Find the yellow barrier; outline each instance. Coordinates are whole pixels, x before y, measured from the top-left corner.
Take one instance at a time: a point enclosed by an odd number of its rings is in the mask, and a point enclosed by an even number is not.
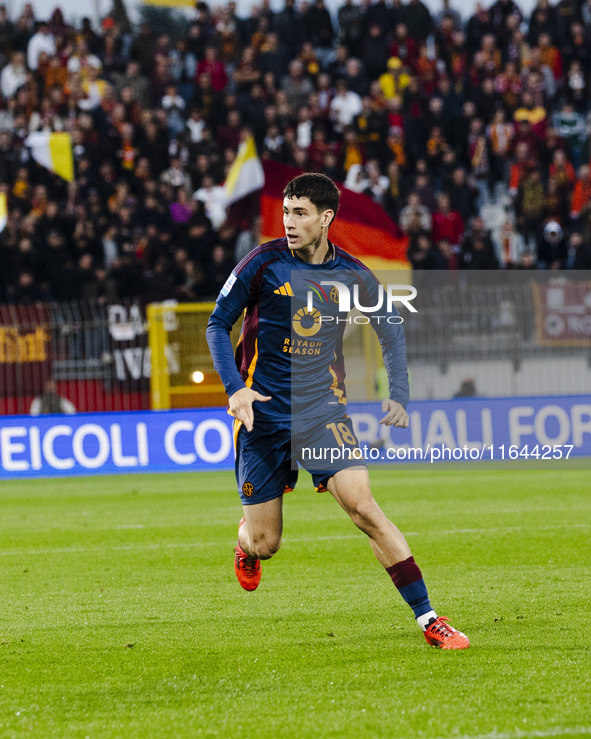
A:
[[[151,397],[153,409],[162,409],[227,405],[227,399],[223,386],[214,368],[205,337],[207,323],[215,303],[192,303],[172,304],[162,303],[148,305],[147,312],[149,331],[149,343],[152,361],[151,374]],[[238,322],[231,335],[234,346],[239,336],[240,324]]]

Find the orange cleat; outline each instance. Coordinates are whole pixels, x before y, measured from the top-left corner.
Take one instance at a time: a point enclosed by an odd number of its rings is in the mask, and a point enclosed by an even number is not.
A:
[[[454,628],[447,623],[449,619],[445,617],[438,617],[424,632],[425,639],[431,645],[443,649],[465,649],[470,646],[470,642],[467,636]]]
[[[248,591],[254,591],[258,586],[261,579],[261,568],[260,559],[246,553],[242,548],[238,541],[235,551],[234,567],[237,578],[242,588]],[[244,516],[239,523],[239,529],[246,521]]]

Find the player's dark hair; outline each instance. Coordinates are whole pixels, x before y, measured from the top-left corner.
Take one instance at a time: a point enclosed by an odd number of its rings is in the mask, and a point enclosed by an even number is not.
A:
[[[288,183],[283,192],[283,198],[308,198],[313,205],[317,208],[319,212],[329,209],[334,211],[335,217],[339,206],[340,193],[336,185],[330,178],[323,174],[319,173],[306,173],[296,177]]]

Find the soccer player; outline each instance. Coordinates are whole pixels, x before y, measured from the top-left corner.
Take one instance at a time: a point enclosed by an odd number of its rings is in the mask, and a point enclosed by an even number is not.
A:
[[[335,184],[323,174],[300,174],[284,189],[283,212],[285,237],[259,246],[247,255],[232,272],[221,291],[206,332],[214,363],[229,397],[229,413],[235,418],[236,474],[244,515],[239,525],[234,570],[243,589],[256,590],[261,578],[261,560],[269,559],[280,549],[283,493],[294,488],[297,478],[297,461],[311,472],[317,491],[328,490],[360,530],[368,536],[372,550],[411,609],[429,644],[445,649],[467,649],[470,640],[435,613],[431,606],[425,582],[402,533],[385,515],[371,494],[368,470],[363,461],[350,419],[346,413],[342,343],[345,320],[336,320],[341,309],[341,292],[350,291],[364,298],[363,306],[375,306],[380,287],[371,271],[328,239],[328,230],[337,213],[340,194]],[[409,395],[404,333],[400,321],[371,321],[379,337],[389,382],[389,398],[382,402],[382,424],[405,428],[410,423],[405,409]],[[338,286],[338,293],[322,303],[323,314],[312,305],[314,295],[329,298],[321,287],[328,274]],[[234,355],[229,335],[232,327],[245,310],[242,332]],[[337,462],[326,454],[327,450],[343,451]]]

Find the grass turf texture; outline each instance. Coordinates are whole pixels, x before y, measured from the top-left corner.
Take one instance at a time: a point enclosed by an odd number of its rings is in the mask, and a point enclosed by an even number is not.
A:
[[[233,574],[232,557],[240,511],[231,473],[156,475],[2,483],[0,489],[2,532],[0,598],[0,736],[69,737],[359,737],[502,737],[581,736],[591,734],[588,619],[589,605],[589,472],[459,470],[414,468],[372,471],[373,491],[385,510],[407,535],[437,610],[470,636],[474,647],[464,652],[445,652],[428,647],[405,604],[371,554],[368,544],[328,494],[314,494],[308,476],[302,473],[297,491],[285,497],[284,547],[271,562],[263,563],[263,581],[255,594],[242,591]]]

